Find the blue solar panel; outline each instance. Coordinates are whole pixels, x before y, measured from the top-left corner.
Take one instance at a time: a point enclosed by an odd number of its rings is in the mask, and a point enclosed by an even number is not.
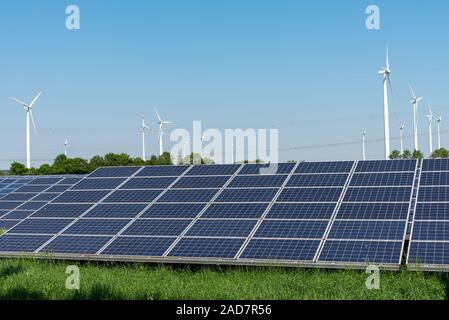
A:
[[[60,185],[73,185],[77,183],[83,179],[81,178],[65,178],[63,179],[56,184]]]
[[[257,174],[289,174],[293,169],[295,165],[295,163],[282,163],[280,164],[245,164],[245,166],[239,171],[239,175],[243,175],[250,174],[252,175]]]
[[[139,177],[154,177],[161,176],[159,177],[166,176],[178,176],[185,172],[189,167],[190,166],[150,166],[142,169],[136,176]]]
[[[61,195],[52,202],[56,203],[94,203],[99,201],[107,195],[110,191],[67,191]]]
[[[48,204],[33,214],[33,217],[61,218],[68,218],[77,217],[81,215],[90,208],[93,204]]]
[[[0,201],[0,209],[12,209],[16,208],[22,204],[24,202],[10,201]]]
[[[214,203],[209,206],[207,210],[202,214],[201,218],[238,218],[242,219],[255,218],[255,219],[260,218],[268,207],[268,203],[225,203],[227,204],[219,203]]]
[[[373,161],[362,161],[358,162],[358,164],[356,168],[356,172],[401,172],[410,171],[414,172],[416,168],[417,160],[375,160]]]
[[[283,260],[306,261],[312,261],[320,244],[320,240],[280,240],[258,239],[252,239],[247,245],[240,258],[245,259]]]
[[[137,256],[162,256],[163,254],[171,245],[177,238],[170,238],[166,237],[162,238],[153,237],[149,238],[139,237],[126,237],[120,236],[113,241],[101,254],[104,255],[114,255]]]
[[[52,185],[57,183],[62,180],[60,179],[62,178],[36,178],[32,180],[27,184],[32,185]]]
[[[182,238],[169,253],[168,256],[201,258],[234,258],[246,239],[234,239],[212,238]]]
[[[191,220],[171,220],[167,219],[147,220],[142,220],[138,219],[123,232],[123,235],[132,235],[159,236],[179,236],[191,222]]]
[[[15,233],[38,234],[55,234],[61,231],[65,227],[70,224],[74,220],[66,219],[27,219],[22,222],[9,231],[9,233]]]
[[[273,219],[330,219],[333,213],[337,203],[275,203],[267,214],[266,218]]]
[[[277,201],[282,202],[337,202],[339,199],[343,190],[342,188],[285,188],[278,197]]]
[[[281,187],[288,175],[259,175],[257,176],[237,176],[232,180],[228,186],[229,188],[233,188],[262,187]]]
[[[215,195],[220,189],[173,189],[168,191],[162,195],[158,202],[183,202],[187,203],[192,202],[190,203],[201,202],[209,202]]]
[[[350,182],[350,186],[412,186],[414,183],[414,172],[406,173],[393,173],[362,173],[354,174]]]
[[[302,175],[293,175],[289,180],[286,187],[316,187],[320,186],[325,187],[333,187],[344,186],[348,177],[348,174],[306,174]]]
[[[146,208],[147,204],[99,204],[87,213],[84,217],[89,218],[133,218]]]
[[[187,176],[200,175],[232,175],[239,169],[241,165],[227,164],[229,165],[197,165],[192,167],[186,174]]]
[[[401,259],[402,243],[401,241],[394,242],[382,241],[353,241],[327,240],[324,245],[318,261],[329,262],[354,263],[363,263],[368,264],[372,263],[387,264],[399,264]]]
[[[320,162],[300,163],[294,173],[337,173],[350,172],[354,163],[355,162],[349,161],[343,161],[339,162]]]
[[[6,215],[1,218],[6,219],[17,219],[22,220],[33,214],[33,211],[28,211],[18,210],[14,210],[16,211],[12,211]]]
[[[409,203],[342,203],[339,209],[337,214],[336,219],[360,219],[385,220],[406,220],[408,215],[409,207]]]
[[[139,170],[142,168],[140,167],[107,167],[103,168],[100,168],[95,171],[91,174],[88,176],[92,178],[95,177],[104,177],[108,178],[119,177],[128,177],[134,174]]]
[[[33,198],[33,201],[51,201],[60,195],[60,193],[42,193]]]
[[[195,236],[199,237],[203,236],[218,237],[246,237],[250,234],[257,222],[257,220],[201,220],[196,221],[186,234],[186,236]]]
[[[362,240],[402,240],[404,236],[406,225],[406,221],[348,221],[337,220],[333,224],[327,239]]]
[[[41,192],[49,188],[49,186],[45,185],[25,185],[16,190],[15,191],[15,192],[30,193],[36,193]]]
[[[64,234],[79,235],[114,235],[130,222],[130,220],[126,219],[81,219],[77,221],[66,230],[65,229]]]
[[[109,189],[109,190],[117,188],[119,185],[125,181],[125,178],[100,178],[94,179],[90,178],[86,178],[81,181],[70,189],[75,190],[94,190]]]
[[[117,190],[104,200],[104,202],[111,203],[136,203],[140,202],[143,203],[147,203],[151,202],[157,198],[162,191],[163,190]]]
[[[183,177],[177,181],[173,188],[221,188],[230,178],[230,176],[218,176],[212,177],[206,176],[208,177],[200,176],[192,176],[188,177]]]
[[[422,171],[449,171],[449,159],[424,159],[423,162],[422,167]]]
[[[449,242],[419,242],[411,241],[409,249],[408,264],[418,264],[441,265],[449,265]]]
[[[449,220],[449,203],[417,203],[414,217],[415,221],[418,220]]]
[[[418,201],[421,202],[449,202],[449,187],[425,187],[421,186],[418,193]]]
[[[7,218],[7,216],[0,219],[0,230],[5,231],[10,229],[16,225],[16,224],[20,222],[21,221],[15,220],[4,220],[5,218],[8,219],[14,219],[12,218]]]
[[[55,253],[61,253],[66,254],[70,253],[83,254],[94,254],[104,246],[112,237],[88,236],[58,236],[42,249],[38,252]]]
[[[7,201],[25,201],[29,200],[37,195],[37,193],[12,193],[10,194],[5,196],[2,200]]]
[[[409,202],[410,200],[412,188],[410,187],[371,187],[367,188],[359,187],[352,187],[348,188],[344,198],[344,202]]]
[[[51,187],[45,192],[56,193],[61,193],[65,191],[71,187],[70,185],[56,185]]]
[[[422,172],[421,174],[420,181],[420,185],[422,186],[426,185],[433,186],[449,186],[449,172]]]
[[[171,185],[174,181],[177,178],[173,177],[164,177],[162,178],[133,178],[126,182],[120,189],[164,189]]]
[[[15,235],[7,234],[0,237],[0,252],[33,252],[41,246],[47,241],[49,240],[51,236],[39,235],[26,235],[28,236],[20,235]]]
[[[255,233],[254,237],[259,238],[287,238],[310,239],[318,239],[322,238],[327,227],[329,221],[311,220],[264,220]]]
[[[217,197],[216,202],[271,202],[274,197],[279,190],[275,188],[267,188],[265,189],[226,189]]]
[[[142,218],[195,218],[202,210],[207,204],[160,204],[156,203],[149,207],[141,217]]]
[[[416,241],[417,240],[440,241],[449,241],[449,221],[415,221],[413,227],[413,231],[412,240]]]

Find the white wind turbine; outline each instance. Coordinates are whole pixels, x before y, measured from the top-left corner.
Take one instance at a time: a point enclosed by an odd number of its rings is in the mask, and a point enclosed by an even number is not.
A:
[[[389,64],[389,57],[388,46],[386,52],[386,67],[381,68],[378,73],[383,76],[384,101],[384,129],[385,151],[385,158],[389,160],[390,150],[390,145],[389,124],[389,117],[388,94],[388,86],[389,84],[391,89],[391,82],[390,78],[391,70]]]
[[[429,123],[428,121],[429,127],[429,154],[432,154],[433,150],[432,132],[432,126],[433,116],[431,108],[431,106],[430,101],[428,106],[429,110],[429,114],[427,116]]]
[[[402,124],[400,128],[400,152],[402,155],[404,151],[403,144],[403,131],[405,127],[405,124]]]
[[[162,119],[155,108],[154,109],[154,110],[158,119],[159,131],[159,139],[160,155],[164,154],[163,153],[163,136],[166,135],[163,130],[163,125],[166,124],[173,124],[173,122],[167,121],[163,121]]]
[[[38,94],[33,100],[30,104],[28,104],[20,100],[13,97],[10,98],[22,106],[23,106],[26,111],[26,166],[28,169],[31,168],[30,151],[30,116],[33,126],[34,130],[36,130],[36,128],[32,111],[33,106],[42,93],[43,92],[39,92]]]
[[[437,130],[438,136],[437,134],[438,140],[438,149],[441,149],[441,145],[440,132],[440,124],[442,120],[442,118],[440,115],[437,119]]]
[[[365,129],[362,133],[362,152],[363,160],[366,160],[366,152],[365,141],[366,135],[366,131]]]
[[[68,137],[66,137],[64,145],[64,154],[67,158],[68,152]]]
[[[154,132],[154,129],[148,127],[145,122],[144,116],[143,112],[141,115],[141,127],[139,130],[138,135],[141,134],[142,136],[142,160],[145,161],[146,161],[145,140],[145,130],[148,130],[148,132]]]
[[[409,86],[413,97],[411,101],[410,101],[413,105],[414,126],[414,146],[415,150],[419,150],[418,147],[418,120],[417,116],[418,110],[418,104],[420,100],[422,100],[423,97],[416,97],[415,93],[410,84]]]

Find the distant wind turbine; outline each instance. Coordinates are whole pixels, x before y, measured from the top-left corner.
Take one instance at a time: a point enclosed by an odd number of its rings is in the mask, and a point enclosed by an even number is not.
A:
[[[362,152],[363,160],[366,160],[366,150],[365,143],[366,131],[365,129],[362,133]]]
[[[150,132],[154,132],[154,129],[148,127],[145,123],[144,115],[142,112],[141,117],[141,127],[139,130],[138,135],[141,134],[142,136],[142,160],[145,161],[146,161],[146,157],[145,142],[145,130],[147,130]]]
[[[437,120],[437,130],[438,136],[437,134],[438,140],[438,149],[441,149],[441,145],[440,132],[440,126],[442,119],[442,118],[440,115]]]
[[[68,137],[66,137],[64,145],[64,154],[67,158],[68,154]]]
[[[423,97],[416,97],[415,93],[411,85],[409,85],[412,95],[412,100],[410,101],[413,105],[414,126],[414,148],[415,150],[419,150],[418,141],[418,117],[417,119],[418,113],[418,104],[420,100],[422,100]]]
[[[163,121],[156,109],[154,107],[154,110],[158,119],[159,131],[159,139],[160,155],[164,154],[163,153],[163,136],[166,135],[163,130],[163,125],[166,124],[173,124],[173,122],[167,121]]]
[[[432,132],[432,126],[433,116],[431,108],[431,106],[430,101],[428,106],[429,110],[429,114],[427,116],[429,123],[428,121],[429,129],[429,154],[432,154],[433,150]]]
[[[28,169],[31,168],[30,151],[30,116],[33,126],[34,130],[36,130],[35,122],[33,117],[32,110],[33,106],[42,93],[43,92],[39,92],[38,94],[33,100],[30,104],[28,104],[20,100],[13,97],[10,98],[22,106],[23,106],[26,111],[26,166]]]
[[[405,128],[405,124],[402,124],[400,128],[400,152],[402,155],[404,151],[403,144],[403,129]]]
[[[389,160],[390,150],[390,145],[389,124],[389,117],[388,94],[388,84],[391,89],[391,81],[390,77],[391,71],[389,63],[389,57],[388,46],[386,52],[386,67],[381,68],[378,73],[383,76],[384,101],[384,129],[385,151],[385,158]]]

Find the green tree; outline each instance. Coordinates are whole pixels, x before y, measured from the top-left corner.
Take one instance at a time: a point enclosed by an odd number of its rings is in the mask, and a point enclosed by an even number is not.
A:
[[[415,159],[423,159],[424,157],[423,151],[422,153],[420,150],[414,150],[412,154],[412,158]]]
[[[17,162],[13,162],[10,167],[9,172],[12,175],[21,175],[28,171],[27,170],[26,166],[22,164]]]
[[[434,151],[433,152],[430,156],[430,158],[434,159],[438,159],[449,158],[449,150],[445,149],[446,148],[442,148]]]
[[[394,160],[403,158],[401,156],[401,155],[400,151],[397,150],[393,150],[389,156],[389,159]]]
[[[47,164],[44,164],[40,166],[37,171],[38,171],[38,174],[43,175],[49,175],[53,174],[53,171],[51,166]]]
[[[401,159],[407,160],[408,159],[412,159],[412,154],[409,150],[405,149],[407,150],[404,150],[401,156]]]

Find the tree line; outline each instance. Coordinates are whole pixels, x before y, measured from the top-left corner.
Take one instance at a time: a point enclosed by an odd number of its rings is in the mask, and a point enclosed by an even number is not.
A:
[[[401,153],[400,151],[396,150],[392,151],[389,157],[389,158],[393,160],[402,159],[422,159],[424,158],[424,154],[423,152],[419,150],[415,150],[412,152],[406,149]],[[448,150],[444,148],[440,148],[433,151],[431,155],[428,157],[431,159],[440,159],[449,158],[449,150]]]

